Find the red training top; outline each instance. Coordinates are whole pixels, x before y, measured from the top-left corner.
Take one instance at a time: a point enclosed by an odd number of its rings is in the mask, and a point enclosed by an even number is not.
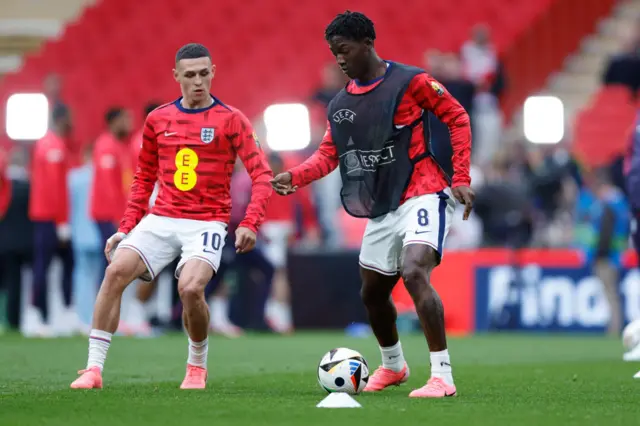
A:
[[[231,210],[230,183],[236,157],[240,157],[252,180],[251,199],[246,211],[245,219],[238,225],[256,231],[264,220],[266,207],[272,191],[270,181],[273,175],[250,122],[239,110],[225,105],[215,99],[211,106],[199,109],[187,109],[181,106],[182,97],[174,102],[160,107],[149,114],[145,122],[142,146],[127,208],[120,225],[120,232],[128,233],[145,214],[155,183],[159,181],[160,189],[151,213],[161,216],[207,221],[229,222]]]
[[[68,217],[67,166],[67,150],[63,139],[50,131],[41,139],[36,142],[34,147],[31,167],[32,171],[29,208],[29,216],[32,221],[52,221],[58,224],[67,223]]]
[[[126,207],[127,198],[132,179],[131,161],[129,157],[129,145],[117,139],[110,132],[104,132],[96,141],[93,153],[94,176],[92,182],[90,213],[92,218],[96,221],[118,223]]]
[[[422,73],[413,78],[397,109],[394,119],[394,125],[409,125],[420,117],[424,110],[431,111],[449,127],[453,152],[453,163],[454,175],[452,179],[452,187],[463,185],[470,185],[471,129],[468,115],[462,106],[446,90],[442,85],[426,73]],[[339,160],[336,147],[332,140],[329,122],[325,135],[317,151],[302,164],[290,170],[292,177],[292,186],[304,186],[325,176],[338,166]],[[410,181],[404,193],[402,201],[425,194],[436,193],[446,188],[448,184],[444,174],[432,158],[426,158],[416,164]],[[425,149],[423,125],[419,124],[414,128],[409,151],[410,157],[414,158],[423,153]],[[384,79],[380,79],[371,84],[359,84],[352,80],[347,87],[347,92],[355,94],[363,94],[375,88]]]

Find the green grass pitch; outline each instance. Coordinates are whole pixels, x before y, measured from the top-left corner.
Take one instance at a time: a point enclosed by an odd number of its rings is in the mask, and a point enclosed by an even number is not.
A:
[[[407,397],[411,389],[421,386],[428,376],[428,352],[422,336],[403,337],[403,347],[413,372],[408,384],[379,393],[356,396],[362,409],[319,409],[314,406],[326,395],[316,383],[316,368],[320,357],[332,347],[346,346],[361,351],[373,369],[379,364],[379,354],[374,339],[351,339],[339,333],[300,333],[290,337],[252,335],[236,340],[211,338],[209,355],[209,383],[206,391],[181,391],[178,387],[183,377],[187,351],[186,338],[180,334],[153,339],[114,338],[105,369],[105,388],[97,391],[72,391],[68,387],[86,361],[87,343],[85,339],[27,340],[15,335],[0,336],[0,426],[163,425],[386,425],[507,425],[511,426],[532,425],[640,425],[640,381],[632,378],[640,365],[621,361],[620,340],[589,336],[491,335],[449,340],[458,396],[441,400],[414,400]]]

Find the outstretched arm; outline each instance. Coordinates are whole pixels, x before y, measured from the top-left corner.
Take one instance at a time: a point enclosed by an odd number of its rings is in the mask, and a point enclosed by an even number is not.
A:
[[[304,162],[300,165],[289,170],[291,174],[292,186],[297,187],[302,187],[322,178],[334,170],[338,166],[339,160],[336,147],[332,139],[330,126],[327,122],[327,128],[322,141],[317,151],[313,154]]]

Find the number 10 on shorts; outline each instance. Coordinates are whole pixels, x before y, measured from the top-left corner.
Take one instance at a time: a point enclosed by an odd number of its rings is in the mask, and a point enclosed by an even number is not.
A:
[[[221,235],[217,233],[213,232],[203,232],[201,235],[203,239],[203,252],[208,253],[213,253],[219,250],[221,246],[222,240]]]

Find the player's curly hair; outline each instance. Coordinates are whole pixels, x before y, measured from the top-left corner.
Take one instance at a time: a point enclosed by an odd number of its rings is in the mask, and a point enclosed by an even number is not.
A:
[[[348,10],[343,13],[336,16],[332,22],[325,28],[325,38],[327,41],[336,36],[340,36],[353,41],[362,41],[366,39],[375,40],[376,36],[373,22],[366,16],[359,12],[352,12]]]
[[[211,58],[210,52],[204,45],[197,43],[190,43],[181,47],[176,54],[176,58],[175,59],[176,63],[183,59],[192,59],[206,57]]]

